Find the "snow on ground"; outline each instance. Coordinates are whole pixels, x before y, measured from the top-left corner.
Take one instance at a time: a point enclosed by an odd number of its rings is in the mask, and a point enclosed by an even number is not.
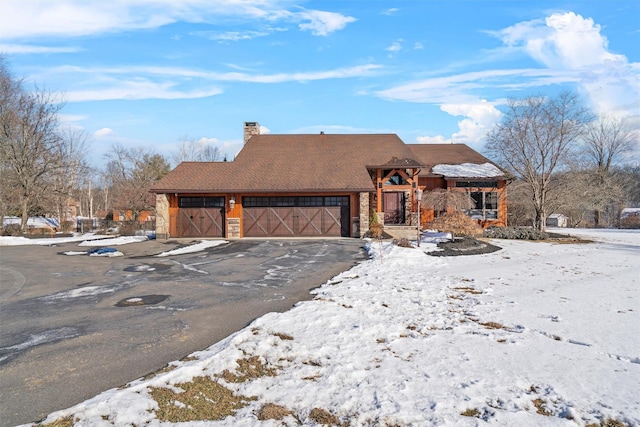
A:
[[[152,398],[149,387],[170,387],[179,391],[176,385],[207,374],[238,394],[257,398],[225,420],[188,424],[202,426],[315,425],[310,416],[312,409],[320,407],[352,426],[471,426],[488,424],[502,426],[582,426],[611,419],[640,427],[640,277],[640,231],[580,231],[580,236],[607,237],[602,243],[578,244],[493,240],[504,249],[490,254],[452,257],[433,257],[424,253],[435,249],[435,244],[424,241],[420,249],[373,243],[370,248],[372,258],[341,274],[314,291],[316,299],[299,303],[286,313],[268,313],[244,329],[183,361],[172,362],[173,370],[133,382],[126,388],[109,390],[74,407],[50,415],[48,421],[72,414],[78,426],[123,425],[170,425],[155,418],[158,405]],[[275,376],[265,376],[240,383],[228,383],[218,375],[238,369],[237,360],[254,357],[275,370]],[[279,404],[295,414],[280,421],[258,421],[256,413],[265,403]]]
[[[140,242],[148,240],[147,236],[120,236],[118,237],[113,237],[105,239],[97,240],[87,240],[82,242],[77,246],[92,246],[90,247],[99,246],[106,246],[104,245],[112,246],[121,245]]]
[[[223,240],[206,240],[196,244],[190,245],[186,247],[176,249],[169,251],[163,252],[155,256],[162,257],[185,254],[202,251],[208,248],[217,246],[228,243],[227,241]]]
[[[40,245],[46,246],[72,242],[81,242],[102,240],[98,245],[103,245],[105,241],[113,238],[113,236],[103,235],[97,235],[90,233],[82,234],[64,237],[42,238],[31,238],[8,236],[0,236],[0,246]]]

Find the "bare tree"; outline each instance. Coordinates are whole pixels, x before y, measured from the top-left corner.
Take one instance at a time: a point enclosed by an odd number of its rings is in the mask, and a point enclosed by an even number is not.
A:
[[[173,153],[171,157],[175,164],[178,164],[185,161],[211,162],[220,160],[221,155],[220,148],[207,141],[203,138],[199,140],[193,139],[195,138],[184,137],[180,143],[177,151]]]
[[[56,189],[53,184],[69,178],[68,174],[73,170],[73,174],[77,176],[78,168],[84,153],[77,141],[60,131],[58,119],[58,115],[64,104],[60,101],[56,95],[37,87],[31,92],[24,90],[22,80],[13,78],[6,67],[4,59],[0,57],[0,155],[4,185],[2,197],[12,196],[17,209],[21,215],[21,230],[25,231],[29,215],[32,211],[46,207],[46,202],[55,192],[64,187],[63,192],[68,192],[68,184]],[[12,190],[5,194],[8,185]]]
[[[132,219],[136,220],[141,210],[155,210],[155,197],[148,191],[156,182],[169,172],[170,166],[164,157],[149,150],[140,147],[134,148],[125,148],[121,146],[113,146],[110,152],[106,154],[107,164],[104,175],[110,189],[112,206],[124,210],[130,210],[132,214]]]
[[[422,199],[423,206],[429,208],[433,209],[436,215],[441,212],[445,212],[450,209],[461,210],[471,209],[473,206],[469,194],[465,192],[458,191],[454,191],[447,189],[436,189],[424,192]]]
[[[600,224],[601,211],[609,205],[618,201],[622,195],[622,184],[612,172],[612,168],[622,160],[627,152],[631,150],[638,134],[633,133],[630,128],[626,126],[622,120],[609,117],[604,117],[588,126],[584,137],[586,161],[594,168],[591,193],[594,200],[593,212],[594,216],[594,224],[597,228]]]
[[[548,98],[540,96],[509,100],[503,120],[487,135],[486,151],[504,165],[517,177],[527,183],[531,193],[531,202],[535,212],[534,228],[543,232],[546,227],[545,223],[548,212],[548,201],[553,188],[551,184],[554,173],[560,170],[566,165],[572,154],[572,150],[584,131],[584,126],[592,120],[592,113],[581,104],[577,96],[568,92],[564,92],[555,98]]]

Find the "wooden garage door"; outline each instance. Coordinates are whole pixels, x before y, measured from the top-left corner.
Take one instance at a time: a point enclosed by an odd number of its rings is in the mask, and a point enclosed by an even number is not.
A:
[[[179,200],[179,206],[177,222],[177,229],[178,237],[224,237],[224,197],[181,197]]]
[[[343,197],[329,197],[243,198],[243,222],[244,236],[249,237],[319,237],[323,236],[332,237],[349,236],[349,211],[348,196]],[[316,204],[321,206],[294,206],[301,204]],[[271,206],[250,206],[253,204],[266,204]],[[339,204],[335,206],[322,206],[330,203]],[[272,206],[279,205],[291,205],[289,206]]]

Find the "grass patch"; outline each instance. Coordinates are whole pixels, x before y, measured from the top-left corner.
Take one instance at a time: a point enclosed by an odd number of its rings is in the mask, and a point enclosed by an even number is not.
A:
[[[69,415],[69,416],[62,418],[57,419],[52,422],[44,424],[36,424],[45,427],[73,427],[74,420],[72,415]]]
[[[533,404],[536,408],[536,412],[541,415],[548,416],[552,416],[552,412],[548,410],[548,409],[544,400],[543,399],[537,398],[537,399],[533,400]]]
[[[455,287],[452,289],[476,295],[483,294],[483,291],[470,287]]]
[[[291,336],[287,334],[281,333],[274,333],[271,335],[273,335],[281,339],[282,340],[293,340],[295,339]]]
[[[488,329],[507,329],[505,326],[500,323],[496,322],[488,321],[490,322],[481,322],[476,319],[470,318],[468,319]]]
[[[192,381],[175,385],[184,391],[179,393],[167,388],[150,387],[150,394],[160,407],[155,411],[156,417],[160,420],[174,423],[181,422],[209,420],[220,420],[236,413],[236,411],[246,406],[248,402],[256,399],[235,395],[232,391],[216,382],[209,377],[195,377]]]
[[[229,370],[225,370],[221,375],[224,380],[231,383],[241,383],[251,379],[254,379],[266,376],[275,376],[277,371],[264,365],[258,356],[253,356],[249,358],[241,359],[237,360],[238,367],[235,373],[230,372]]]
[[[333,426],[339,426],[340,422],[338,418],[325,409],[319,408],[315,408],[310,411],[309,417],[311,420],[319,424]]]
[[[269,420],[281,420],[288,416],[294,416],[293,412],[282,406],[271,403],[264,404],[256,415],[258,420],[262,421]]]
[[[505,326],[499,323],[495,322],[481,322],[483,323],[478,323],[488,329],[505,329]]]
[[[479,410],[475,408],[471,408],[467,409],[460,414],[463,416],[480,418],[481,414]]]
[[[596,424],[594,423],[586,425],[585,427],[630,427],[630,425],[620,421],[613,419],[604,419],[600,424]]]

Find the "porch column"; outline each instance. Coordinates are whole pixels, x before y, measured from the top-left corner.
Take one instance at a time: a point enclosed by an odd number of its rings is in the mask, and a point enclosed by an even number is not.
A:
[[[169,219],[169,203],[168,198],[166,194],[156,194],[156,238],[169,239],[169,228],[170,224]]]

